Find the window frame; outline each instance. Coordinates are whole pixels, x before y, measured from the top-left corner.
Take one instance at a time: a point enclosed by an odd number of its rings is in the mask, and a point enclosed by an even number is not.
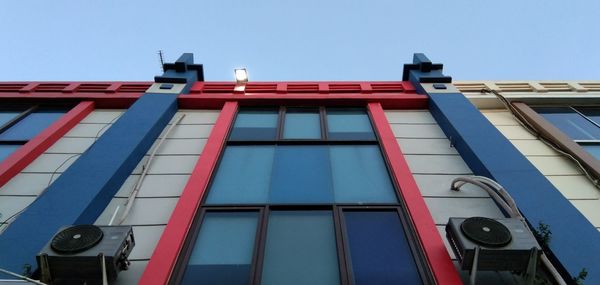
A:
[[[400,187],[394,177],[389,160],[385,154],[383,145],[370,112],[368,106],[346,107],[336,107],[318,106],[320,118],[321,139],[283,139],[283,131],[285,124],[285,116],[288,108],[300,108],[315,109],[315,106],[284,105],[271,107],[265,106],[245,108],[252,110],[272,110],[278,108],[278,118],[276,128],[276,137],[272,140],[230,140],[237,116],[243,109],[237,108],[234,114],[221,149],[205,190],[198,205],[198,211],[193,219],[187,235],[184,240],[168,280],[168,284],[179,284],[183,279],[188,262],[202,226],[202,223],[207,212],[216,211],[236,212],[259,211],[259,219],[253,252],[250,277],[250,284],[260,284],[262,275],[269,217],[270,211],[288,211],[301,210],[305,211],[326,210],[331,211],[333,218],[340,284],[350,284],[353,280],[346,229],[343,214],[345,210],[360,211],[371,211],[392,210],[397,213],[415,266],[423,284],[435,284],[434,274],[429,262],[418,233],[413,223],[406,204],[400,192]],[[254,204],[244,203],[231,205],[223,204],[212,205],[207,203],[209,192],[224,155],[225,149],[229,146],[238,146],[241,145],[340,145],[376,145],[379,151],[396,198],[397,203],[337,203],[334,199],[331,203],[315,204],[279,204],[270,202]],[[327,108],[334,108],[338,110],[351,110],[362,109],[367,117],[373,134],[373,139],[341,140],[328,140]]]
[[[600,161],[594,157],[589,153],[580,145],[583,141],[574,140],[532,108],[541,107],[563,107],[566,105],[553,105],[531,104],[531,106],[522,102],[511,102],[519,114],[523,116],[535,129],[541,137],[553,143],[562,150],[574,157],[581,163],[581,165],[595,177],[600,177]],[[585,119],[589,121],[589,119],[578,112],[575,113],[582,115]],[[593,122],[591,123],[597,126],[599,126]]]

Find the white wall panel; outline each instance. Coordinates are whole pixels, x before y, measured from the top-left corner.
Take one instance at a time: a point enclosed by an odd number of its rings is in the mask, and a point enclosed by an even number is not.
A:
[[[556,187],[560,190],[563,195],[569,199],[600,199],[600,190],[594,186],[584,175],[575,175],[571,176],[563,175],[558,176],[546,176],[549,181]]]

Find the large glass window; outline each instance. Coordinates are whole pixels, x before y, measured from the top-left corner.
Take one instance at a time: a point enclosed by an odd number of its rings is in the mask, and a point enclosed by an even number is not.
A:
[[[28,108],[15,107],[4,109],[0,109],[0,162],[9,156],[21,146],[26,143],[53,123],[65,113],[65,110],[47,109],[36,106]]]
[[[565,107],[538,107],[532,108],[568,136],[580,145],[593,156],[597,159],[600,159],[600,107],[574,107],[569,106]]]
[[[187,249],[178,262],[178,273],[173,281],[192,284],[421,284],[423,279],[417,265],[422,258],[415,237],[390,176],[367,112],[360,108],[343,108],[284,107],[240,109],[205,199],[202,202],[193,235],[186,242]]]

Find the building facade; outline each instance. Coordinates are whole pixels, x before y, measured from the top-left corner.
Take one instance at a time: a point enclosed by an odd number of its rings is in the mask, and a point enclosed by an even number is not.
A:
[[[600,177],[597,144],[600,140],[600,113],[593,107],[600,95],[599,82],[456,82],[442,73],[442,64],[434,64],[421,54],[415,54],[413,63],[405,65],[402,81],[381,82],[204,82],[202,65],[194,64],[192,54],[184,54],[177,62],[165,65],[165,73],[151,82],[0,82],[0,269],[40,279],[37,256],[58,230],[67,225],[132,226],[136,244],[129,256],[131,266],[116,277],[116,284],[461,284],[471,277],[447,239],[446,225],[451,217],[483,217],[500,220],[511,215],[487,192],[471,183],[453,192],[453,180],[462,177],[484,176],[502,185],[534,232],[552,268],[538,261],[536,276],[508,270],[477,271],[477,284],[541,284],[556,284],[553,272],[567,283],[597,284],[600,280],[600,210],[596,177]],[[20,280],[12,275],[0,275],[0,279]]]

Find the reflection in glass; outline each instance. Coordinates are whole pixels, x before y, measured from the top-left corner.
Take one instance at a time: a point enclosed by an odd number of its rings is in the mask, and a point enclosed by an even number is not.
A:
[[[257,212],[208,212],[205,216],[184,273],[181,284],[207,285],[218,284],[249,284],[254,244],[259,216]]]
[[[303,285],[307,284],[316,285],[336,284],[340,283],[333,219],[331,211],[274,211],[270,214],[267,231],[261,285],[277,285],[281,284],[292,285]]]

